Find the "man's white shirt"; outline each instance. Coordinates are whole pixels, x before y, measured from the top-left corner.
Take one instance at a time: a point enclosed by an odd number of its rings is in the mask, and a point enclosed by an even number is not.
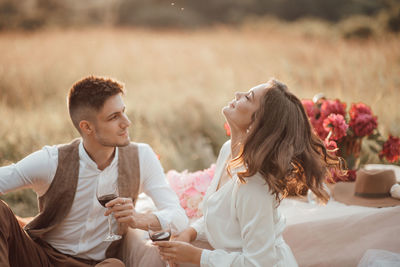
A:
[[[103,183],[116,183],[118,175],[118,147],[116,150],[114,158],[110,165],[103,170],[99,170],[96,164],[88,155],[81,142],[79,146],[79,176],[76,194],[70,211],[60,225],[45,235],[44,239],[53,247],[63,253],[87,259],[101,260],[105,258],[105,252],[110,243],[102,241],[108,232],[107,216],[104,216],[105,208],[101,206],[96,197],[96,188],[99,181]],[[157,157],[149,145],[142,143],[138,143],[138,148],[140,171],[140,191],[151,197],[157,208],[156,215],[162,226],[169,224],[179,232],[186,228],[188,221],[184,211],[180,206],[177,196],[167,184],[163,170]],[[8,192],[27,187],[31,188],[40,196],[44,195],[52,182],[55,175],[58,163],[58,151],[57,146],[45,146],[42,150],[36,151],[17,163],[0,168],[0,195]],[[117,224],[113,219],[113,229],[117,230]]]

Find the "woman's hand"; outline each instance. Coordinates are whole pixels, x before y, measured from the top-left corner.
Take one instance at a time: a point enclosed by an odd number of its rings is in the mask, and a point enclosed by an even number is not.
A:
[[[203,250],[185,242],[177,241],[158,241],[152,243],[157,246],[158,246],[161,256],[164,260],[176,263],[192,263],[200,266],[200,262],[202,251]]]

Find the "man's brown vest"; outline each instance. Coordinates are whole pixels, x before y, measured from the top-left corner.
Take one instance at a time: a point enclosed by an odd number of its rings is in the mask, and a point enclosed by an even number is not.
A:
[[[71,209],[77,188],[79,172],[79,145],[82,140],[78,139],[68,144],[58,146],[58,166],[53,181],[45,194],[38,199],[39,207],[39,213],[29,224],[25,226],[25,229],[32,239],[41,239],[45,234],[53,229],[63,221]],[[130,197],[135,201],[139,193],[140,179],[140,173],[138,153],[138,148],[136,144],[130,143],[127,147],[119,147],[118,156],[118,180],[119,196],[124,197]],[[112,243],[106,251],[106,257],[116,257],[120,258],[122,250],[118,247],[122,244],[122,239]]]

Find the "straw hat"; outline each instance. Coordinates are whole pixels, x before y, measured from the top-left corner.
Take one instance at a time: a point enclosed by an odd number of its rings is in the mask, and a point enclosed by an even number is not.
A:
[[[371,170],[361,169],[357,171],[356,182],[341,182],[334,185],[333,192],[333,198],[338,201],[350,205],[356,205],[372,207],[388,207],[400,205],[400,199],[391,198],[390,189],[396,182],[395,174],[393,170]]]

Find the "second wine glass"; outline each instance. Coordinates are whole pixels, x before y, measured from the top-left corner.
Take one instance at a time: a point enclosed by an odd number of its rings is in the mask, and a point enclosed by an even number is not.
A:
[[[106,183],[102,182],[104,181],[99,180],[97,186],[96,195],[99,202],[103,207],[110,201],[118,197],[119,193],[118,192],[118,187],[116,183],[113,183],[111,186]],[[112,218],[112,214],[108,214],[108,230],[109,228],[108,234],[105,238],[104,241],[109,241],[109,242],[121,239],[123,237],[122,236],[115,234],[112,230],[112,224],[111,226]]]
[[[157,226],[150,224],[148,224],[148,231],[149,237],[153,242],[158,241],[169,241],[171,237],[171,227],[168,223],[167,225],[163,227]],[[168,267],[170,266],[168,262],[166,263],[166,267]]]

